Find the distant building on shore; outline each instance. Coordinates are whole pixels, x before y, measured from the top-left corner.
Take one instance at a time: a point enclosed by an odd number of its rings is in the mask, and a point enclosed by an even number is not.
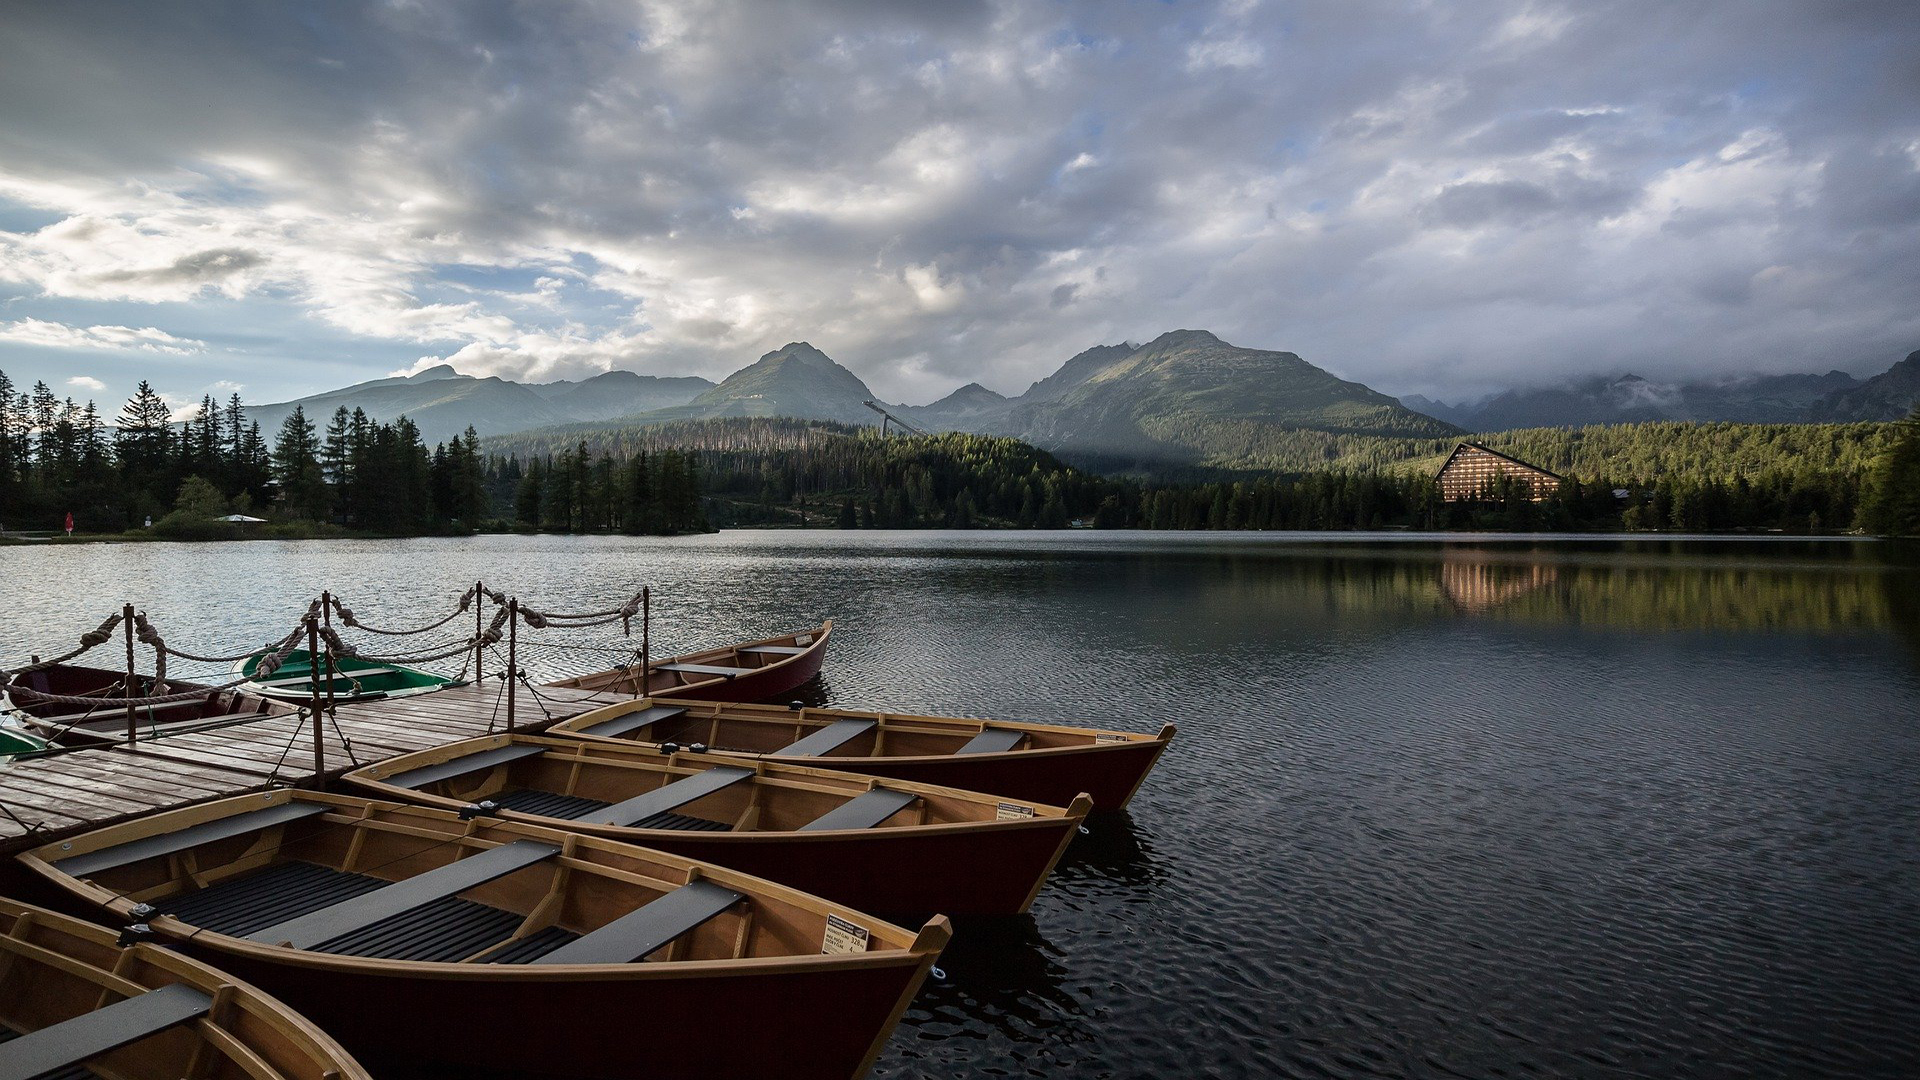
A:
[[[1556,491],[1562,480],[1557,474],[1475,443],[1460,443],[1439,471],[1436,478],[1444,501],[1455,502],[1483,498],[1504,478],[1529,487],[1531,500],[1537,502],[1546,499]]]

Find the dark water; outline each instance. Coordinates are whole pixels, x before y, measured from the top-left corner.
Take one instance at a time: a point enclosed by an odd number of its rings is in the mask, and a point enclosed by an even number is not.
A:
[[[195,647],[265,636],[288,623],[300,598],[333,586],[367,617],[403,622],[479,577],[559,609],[594,606],[642,581],[656,586],[658,652],[770,633],[833,614],[838,630],[821,698],[850,705],[1069,720],[1146,731],[1175,720],[1182,733],[1127,815],[1099,819],[1069,852],[1029,919],[961,924],[940,984],[925,991],[875,1069],[884,1077],[1912,1076],[1920,1069],[1920,564],[1898,548],[1852,542],[950,534],[737,533],[671,541],[493,538],[441,541],[0,549],[0,657],[67,642],[128,598],[149,609],[172,643]],[[613,655],[528,646],[536,670],[558,673]]]

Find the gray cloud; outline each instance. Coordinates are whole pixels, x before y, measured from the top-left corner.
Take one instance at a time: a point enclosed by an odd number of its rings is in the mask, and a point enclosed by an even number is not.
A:
[[[1201,325],[1243,344],[1293,350],[1352,379],[1449,398],[1598,369],[1673,379],[1741,371],[1880,367],[1920,344],[1910,285],[1920,253],[1920,25],[1907,6],[1761,0],[1745,4],[1340,2],[1192,5],[832,2],[750,5],[688,2],[652,4],[10,5],[0,15],[0,200],[54,214],[56,226],[0,235],[0,278],[23,290],[22,316],[39,297],[99,303],[191,302],[208,288],[228,299],[222,317],[245,321],[247,304],[295,304],[337,331],[490,372],[557,378],[613,366],[719,375],[790,339],[811,339],[895,399],[927,401],[970,379],[1015,392],[1085,346]]]

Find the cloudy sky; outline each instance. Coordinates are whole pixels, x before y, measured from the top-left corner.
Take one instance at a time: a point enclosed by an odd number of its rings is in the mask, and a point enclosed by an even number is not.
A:
[[[1237,344],[1285,350],[1389,392],[1458,397],[1597,371],[1671,378],[1805,370],[1875,373],[1920,344],[1920,7],[1909,0],[1449,2],[929,2],[98,4],[71,1],[0,8],[0,371],[108,402],[145,377],[177,400],[234,389],[266,402],[448,360],[465,372],[541,381],[619,368],[717,378],[789,340],[811,340],[893,401],[926,402],[971,379],[1014,394],[1085,346],[1204,327]]]

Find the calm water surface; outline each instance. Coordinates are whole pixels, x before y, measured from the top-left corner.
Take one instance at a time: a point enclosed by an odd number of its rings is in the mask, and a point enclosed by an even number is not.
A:
[[[309,595],[333,587],[369,622],[417,623],[477,577],[558,611],[600,607],[643,582],[655,587],[657,654],[791,629],[831,614],[838,630],[817,700],[856,706],[1067,720],[1145,731],[1174,720],[1182,733],[1128,813],[1100,819],[1074,844],[1028,919],[961,924],[941,982],[921,995],[875,1070],[885,1077],[1916,1076],[1920,1068],[1920,568],[1910,551],[1856,542],[1208,535],[743,532],[676,540],[533,538],[0,549],[0,658],[55,650],[129,599],[149,611],[172,645],[200,651],[278,634]],[[603,666],[616,653],[528,644],[536,675]]]

